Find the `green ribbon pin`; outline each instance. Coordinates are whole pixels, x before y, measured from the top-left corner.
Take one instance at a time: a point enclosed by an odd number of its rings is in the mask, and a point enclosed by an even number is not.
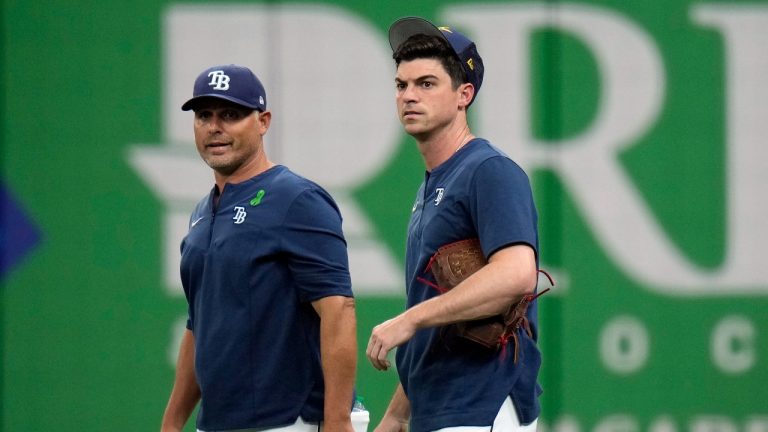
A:
[[[265,195],[265,191],[263,189],[258,191],[255,197],[250,201],[250,205],[252,206],[256,206],[260,204],[262,199]]]

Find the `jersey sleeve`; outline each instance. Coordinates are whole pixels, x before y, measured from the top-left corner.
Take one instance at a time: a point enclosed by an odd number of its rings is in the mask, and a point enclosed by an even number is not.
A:
[[[338,295],[349,297],[353,296],[349,271],[347,250],[342,228],[342,220],[339,210],[329,194],[319,189],[308,189],[298,195],[290,207],[283,225],[284,233],[282,237],[283,250],[287,252],[288,265],[299,289],[300,300],[307,302],[314,301],[327,296]]]
[[[486,257],[488,257],[498,250],[516,244],[525,244],[530,246],[538,256],[537,214],[529,180],[525,172],[512,160],[502,155],[488,159],[479,165],[470,184],[470,209],[473,221]]]

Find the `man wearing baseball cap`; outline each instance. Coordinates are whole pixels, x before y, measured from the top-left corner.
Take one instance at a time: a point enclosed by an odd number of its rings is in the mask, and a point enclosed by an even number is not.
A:
[[[182,339],[173,389],[162,422],[162,431],[181,431],[197,403],[201,402],[196,427],[203,432],[242,430],[308,432],[353,432],[350,419],[356,363],[355,307],[348,268],[348,259],[339,210],[330,195],[318,185],[267,159],[263,138],[272,122],[264,87],[250,69],[235,65],[222,65],[203,70],[194,83],[193,97],[182,105],[182,110],[194,112],[193,128],[196,146],[201,158],[213,169],[213,190],[199,202],[191,215],[188,232],[181,245],[181,278],[188,305],[187,328]]]
[[[477,97],[484,77],[484,64],[473,41],[453,28],[436,26],[420,17],[398,19],[389,29],[389,39],[397,69],[395,77],[397,114],[406,132],[414,138],[426,168],[425,179],[417,192],[408,229],[406,256],[407,310],[374,328],[365,353],[376,369],[385,370],[391,367],[386,354],[395,347],[400,384],[376,432],[426,432],[535,431],[539,410],[537,378],[540,362],[537,340],[536,304],[530,304],[524,316],[530,325],[530,333],[524,325],[497,339],[498,345],[486,346],[464,337],[457,329],[477,320],[493,320],[525,298],[533,298],[537,283],[538,259],[537,215],[527,174],[514,162],[486,140],[471,134],[466,113]],[[479,244],[485,265],[448,291],[439,285],[431,271],[437,251],[445,245]]]

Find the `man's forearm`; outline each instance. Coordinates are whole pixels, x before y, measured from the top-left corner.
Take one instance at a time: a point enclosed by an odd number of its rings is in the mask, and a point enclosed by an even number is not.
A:
[[[400,383],[397,388],[383,417],[379,425],[374,430],[374,432],[403,432],[408,430],[408,425],[410,417],[410,403]]]
[[[416,328],[434,327],[464,321],[482,318],[504,313],[510,305],[535,289],[537,276],[535,256],[531,248],[524,245],[516,245],[501,250],[492,256],[488,264],[450,291],[413,307],[404,313]]]
[[[535,290],[537,274],[534,250],[524,245],[514,245],[498,251],[491,256],[488,264],[448,292],[413,306],[401,314],[373,328],[365,353],[375,368],[386,371],[391,365],[387,357],[389,351],[411,339],[418,329],[441,326],[457,322],[477,319],[503,313],[516,301]]]
[[[321,360],[325,384],[325,401],[324,416],[326,424],[333,422],[349,422],[354,389],[357,358],[356,325],[354,298],[335,297],[321,300],[323,306],[318,309],[321,316],[320,344],[321,348]]]
[[[398,385],[387,409],[384,415],[396,420],[401,423],[406,424],[408,423],[410,416],[410,402],[405,393],[401,383]]]
[[[194,337],[191,331],[186,330],[180,347],[174,384],[163,418],[161,428],[162,431],[180,431],[186,423],[200,398],[200,390],[195,376],[194,367],[194,362],[195,348]]]

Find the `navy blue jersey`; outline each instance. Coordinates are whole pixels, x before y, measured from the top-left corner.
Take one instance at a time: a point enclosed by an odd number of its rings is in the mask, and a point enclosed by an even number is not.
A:
[[[423,277],[432,281],[432,276],[425,271],[431,256],[443,245],[470,238],[479,238],[486,258],[503,247],[519,244],[529,245],[538,254],[537,215],[528,178],[520,167],[485,140],[475,138],[437,168],[427,173],[417,195],[408,229],[406,263],[407,308],[439,295],[437,290],[418,280]],[[540,355],[535,343],[536,307],[533,303],[527,312],[534,335],[533,340],[524,332],[519,333],[520,346],[518,364],[513,363],[512,346],[504,352],[494,352],[452,336],[446,327],[419,330],[410,341],[398,348],[396,357],[401,383],[411,403],[411,432],[431,431],[450,426],[488,426],[492,424],[502,404],[508,395],[512,397],[521,423],[526,424],[537,418],[539,413],[537,376],[540,364]]]
[[[240,184],[227,184],[218,199],[218,207],[213,206],[216,189],[198,204],[191,217],[189,231],[181,246],[181,278],[189,306],[188,328],[194,333],[196,377],[203,393],[196,426],[204,431],[275,426],[293,424],[299,416],[309,422],[322,421],[324,387],[320,358],[319,335],[319,319],[310,302],[332,295],[352,296],[345,241],[342,233],[340,213],[333,200],[321,187],[293,173],[284,166],[276,166]]]

